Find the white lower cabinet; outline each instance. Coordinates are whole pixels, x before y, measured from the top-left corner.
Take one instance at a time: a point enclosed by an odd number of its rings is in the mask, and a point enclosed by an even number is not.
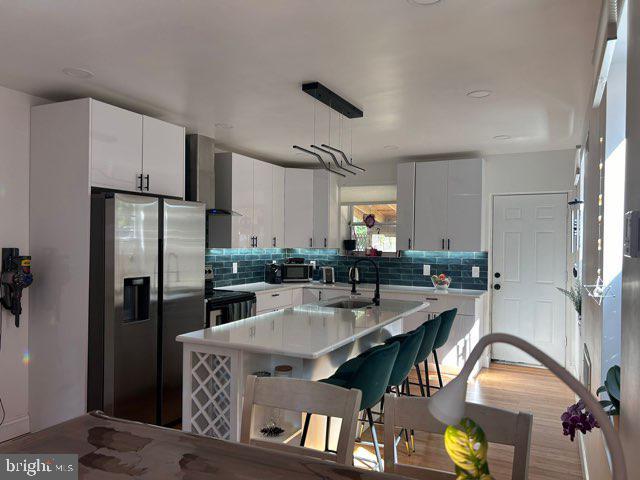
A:
[[[265,292],[256,293],[256,313],[261,314],[301,305],[309,302],[304,302],[303,297],[303,288],[297,288],[289,290],[284,289]]]

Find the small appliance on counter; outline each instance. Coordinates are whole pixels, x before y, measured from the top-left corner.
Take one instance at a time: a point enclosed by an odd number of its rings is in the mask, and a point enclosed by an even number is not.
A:
[[[256,297],[255,293],[251,292],[231,291],[219,289],[214,289],[211,294],[206,296],[206,315],[205,328],[213,327],[229,323],[256,315]]]
[[[334,284],[335,282],[335,272],[333,267],[321,267],[321,275],[322,283],[329,284]]]
[[[346,252],[350,256],[356,248],[356,240],[350,239],[346,240],[343,240],[343,248]]]
[[[312,278],[313,274],[313,266],[309,264],[301,263],[282,263],[281,268],[282,282],[310,282]]]
[[[271,284],[282,284],[282,268],[281,264],[274,263],[270,263],[265,265],[265,275],[264,282]]]

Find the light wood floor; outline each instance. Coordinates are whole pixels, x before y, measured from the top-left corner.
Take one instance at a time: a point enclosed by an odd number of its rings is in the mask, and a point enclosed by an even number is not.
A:
[[[572,443],[569,438],[562,435],[560,416],[567,406],[574,402],[572,392],[546,370],[542,369],[496,364],[492,364],[491,368],[482,370],[474,382],[469,384],[467,399],[473,402],[516,411],[528,411],[534,416],[529,474],[529,480],[581,480],[582,476],[577,440]],[[453,470],[452,464],[444,451],[442,437],[416,431],[416,451],[409,457],[402,443],[398,445],[398,456],[401,463],[427,466],[449,471]],[[513,448],[490,443],[489,452],[489,464],[491,472],[495,479],[510,479]],[[431,375],[431,384],[437,384],[437,378]]]

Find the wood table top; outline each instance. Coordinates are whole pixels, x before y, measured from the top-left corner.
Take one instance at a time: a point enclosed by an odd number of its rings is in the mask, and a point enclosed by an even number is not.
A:
[[[110,417],[98,412],[93,412],[57,425],[42,431],[26,435],[0,444],[0,453],[74,453],[79,455],[79,479],[113,479],[132,478],[200,480],[209,479],[309,480],[314,479],[385,480],[400,479],[404,477],[363,470],[309,457],[270,450],[182,432],[175,430]]]

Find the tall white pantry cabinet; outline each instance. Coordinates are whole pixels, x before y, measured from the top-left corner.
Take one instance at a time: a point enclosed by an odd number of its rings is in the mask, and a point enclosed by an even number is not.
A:
[[[30,322],[29,335],[30,364],[29,369],[29,404],[31,431],[37,431],[86,413],[88,336],[90,238],[90,196],[92,186],[123,191],[165,195],[184,198],[184,128],[86,98],[33,107],[31,111],[30,146],[29,224],[30,232],[29,248],[36,280],[29,291]]]

